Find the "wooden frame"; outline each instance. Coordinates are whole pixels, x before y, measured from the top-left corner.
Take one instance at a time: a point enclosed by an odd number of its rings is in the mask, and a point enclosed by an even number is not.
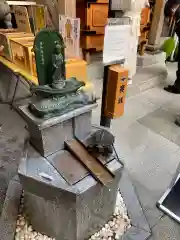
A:
[[[1,45],[3,45],[4,46],[3,55],[6,59],[12,62],[13,58],[12,60],[12,54],[10,46],[10,39],[22,39],[31,38],[35,37],[31,34],[29,33],[20,32],[16,32],[4,33],[0,32],[0,39]]]
[[[165,1],[163,0],[156,0],[153,16],[153,17],[151,25],[150,31],[149,31],[148,44],[153,45],[159,44],[159,42],[161,34],[164,21],[164,7]]]
[[[35,58],[32,51],[33,49],[33,40],[32,42],[28,42],[28,41],[24,39],[19,40],[13,39],[15,40],[10,39],[10,46],[12,54],[12,57],[13,63],[30,73],[31,75],[36,76],[37,76],[36,69],[35,65],[34,67],[35,62]]]

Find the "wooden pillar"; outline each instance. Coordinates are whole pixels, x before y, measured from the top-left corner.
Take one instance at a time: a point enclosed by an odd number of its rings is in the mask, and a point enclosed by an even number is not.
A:
[[[149,34],[148,44],[151,45],[155,45],[159,44],[160,39],[162,31],[164,20],[164,10],[165,0],[156,0],[156,4],[155,5],[153,17],[151,27]]]

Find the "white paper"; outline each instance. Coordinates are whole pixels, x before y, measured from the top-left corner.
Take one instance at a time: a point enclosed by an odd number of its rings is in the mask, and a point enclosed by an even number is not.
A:
[[[149,5],[149,1],[147,0],[112,0],[111,6],[111,10],[118,10],[131,11],[135,12],[140,11],[143,9],[141,8],[148,7]]]
[[[135,0],[112,0],[111,6],[111,10],[131,10],[133,6],[133,4]]]
[[[127,57],[129,51],[128,50],[130,44],[131,34],[131,27],[128,25],[116,25],[118,26],[107,25],[105,28],[104,50],[103,53],[103,62],[106,66],[106,64],[110,64],[115,62],[119,62]]]

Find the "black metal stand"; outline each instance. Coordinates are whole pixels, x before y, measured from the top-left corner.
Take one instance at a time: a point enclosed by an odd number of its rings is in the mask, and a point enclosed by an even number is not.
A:
[[[111,123],[111,119],[105,116],[104,112],[105,108],[105,104],[107,92],[107,88],[108,74],[108,67],[110,66],[105,66],[104,69],[103,85],[102,98],[101,113],[101,118],[100,125],[105,127],[110,128]]]

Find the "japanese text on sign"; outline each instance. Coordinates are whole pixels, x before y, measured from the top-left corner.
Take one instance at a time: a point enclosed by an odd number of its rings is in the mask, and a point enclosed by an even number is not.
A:
[[[22,6],[14,6],[14,10],[17,26],[19,31],[24,32],[31,33],[31,29],[29,19],[27,8]]]

